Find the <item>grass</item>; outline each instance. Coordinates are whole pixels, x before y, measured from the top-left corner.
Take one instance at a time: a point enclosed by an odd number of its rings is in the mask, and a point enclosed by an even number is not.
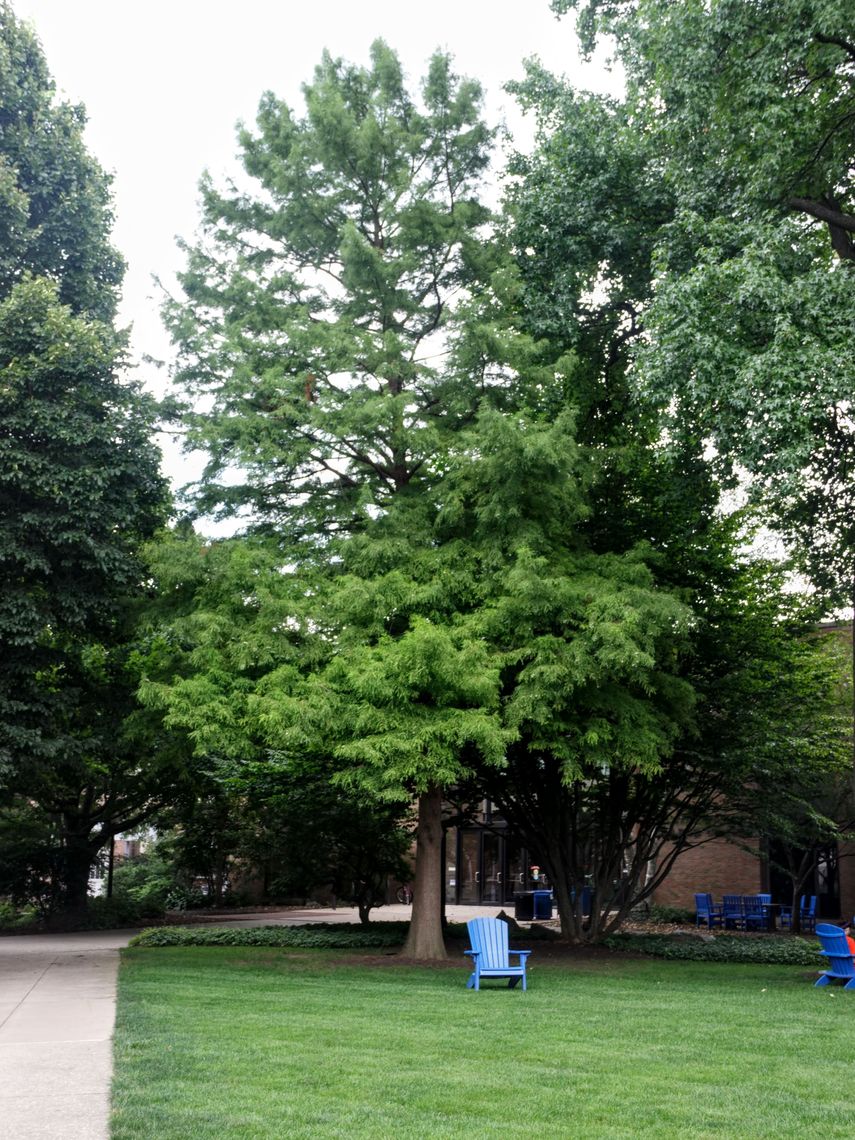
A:
[[[427,968],[345,959],[336,951],[197,947],[126,950],[120,975],[114,1087],[114,1140],[178,1139],[412,1138],[680,1138],[849,1136],[854,993],[812,987],[805,967],[666,962],[621,957],[532,962],[528,993],[489,984],[478,994],[464,988],[466,968]]]

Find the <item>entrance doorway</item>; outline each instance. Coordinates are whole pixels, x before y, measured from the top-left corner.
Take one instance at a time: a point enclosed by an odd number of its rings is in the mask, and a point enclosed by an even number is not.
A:
[[[515,893],[529,889],[533,884],[529,882],[527,852],[502,830],[471,827],[450,829],[445,835],[445,899],[448,904],[482,905],[496,905],[513,904]]]

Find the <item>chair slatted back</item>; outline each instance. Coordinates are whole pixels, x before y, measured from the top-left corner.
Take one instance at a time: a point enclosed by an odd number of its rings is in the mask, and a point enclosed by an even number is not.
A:
[[[501,969],[509,968],[508,924],[500,919],[484,917],[468,921],[467,926],[471,948],[481,953],[480,964],[482,970]]]
[[[821,944],[821,953],[829,959],[829,973],[835,977],[848,979],[855,978],[855,965],[845,934],[839,927],[828,924],[821,924],[816,927],[816,932]]]

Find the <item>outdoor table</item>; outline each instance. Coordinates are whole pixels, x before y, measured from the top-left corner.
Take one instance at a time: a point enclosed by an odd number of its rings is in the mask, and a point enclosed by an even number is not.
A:
[[[771,932],[777,931],[777,919],[780,912],[781,904],[777,903],[767,903],[763,905],[766,918],[766,929]]]

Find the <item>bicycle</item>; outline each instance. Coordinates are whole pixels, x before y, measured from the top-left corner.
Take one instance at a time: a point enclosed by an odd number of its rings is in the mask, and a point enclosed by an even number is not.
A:
[[[403,884],[396,890],[396,900],[403,905],[410,905],[413,900],[413,892],[409,884]]]

